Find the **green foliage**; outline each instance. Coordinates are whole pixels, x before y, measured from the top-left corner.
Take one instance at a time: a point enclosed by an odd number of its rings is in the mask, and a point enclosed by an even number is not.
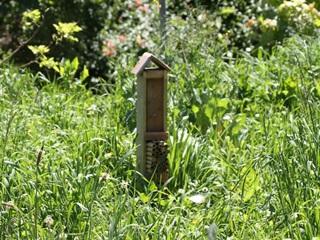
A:
[[[8,51],[12,51],[16,48],[31,35],[33,31],[30,25],[29,30],[23,29],[21,23],[23,12],[25,12],[25,19],[34,25],[34,20],[38,18],[38,8],[42,15],[41,20],[45,19],[41,24],[40,28],[36,35],[29,44],[32,45],[43,45],[47,46],[51,43],[53,33],[59,39],[66,37],[70,38],[69,31],[72,27],[68,30],[66,26],[59,26],[59,23],[75,23],[84,30],[78,33],[76,38],[72,35],[72,40],[80,40],[76,43],[72,43],[65,41],[59,43],[48,55],[48,60],[52,57],[59,62],[62,58],[73,59],[77,56],[81,66],[86,65],[92,76],[103,75],[105,64],[100,61],[101,55],[98,33],[102,28],[108,16],[116,17],[117,13],[115,8],[109,8],[109,3],[107,5],[101,1],[80,1],[76,0],[68,1],[49,1],[45,0],[41,1],[32,0],[30,1],[11,1],[3,6],[4,10],[0,14],[0,18],[4,20],[1,24],[3,41],[1,43],[1,49]],[[34,57],[29,50],[25,47],[15,54],[15,62],[22,64],[32,61]],[[67,30],[63,35],[56,34],[57,31]],[[37,65],[30,65],[34,69],[39,70]],[[55,29],[53,23],[57,25]]]
[[[109,112],[111,116],[121,119],[123,116],[114,116],[120,99],[109,97],[106,103],[104,97],[98,99],[71,80],[68,89],[62,87],[55,82],[42,88],[37,87],[42,78],[41,74],[34,76],[29,73],[21,72],[17,75],[13,72],[18,70],[8,68],[0,70],[3,80],[1,84],[1,109],[3,114],[1,124],[6,130],[1,137],[1,183],[1,200],[4,204],[13,199],[14,208],[4,206],[0,216],[1,238],[13,237],[28,238],[39,236],[46,238],[56,237],[71,233],[78,235],[89,226],[89,222],[78,225],[79,221],[84,221],[85,215],[93,211],[89,203],[95,201],[94,196],[88,198],[85,192],[91,189],[91,183],[95,183],[106,168],[113,169],[110,174],[116,176],[118,171],[123,173],[128,170],[127,163],[132,169],[132,164],[128,159],[132,160],[132,156],[123,157],[125,149],[129,151],[132,146],[127,144],[129,139],[116,137],[112,133],[121,126],[117,120],[113,126],[109,125],[105,113]],[[40,163],[38,181],[35,178],[36,167],[35,163],[38,147],[44,145],[45,153]],[[65,64],[64,75],[66,82],[77,67],[78,61],[76,60]],[[38,232],[35,233],[33,213],[35,207],[39,208],[38,217]],[[54,222],[50,224],[42,223],[49,215]],[[82,129],[81,137],[74,131],[78,127]],[[96,123],[98,119],[107,120],[101,125]],[[17,225],[9,224],[14,216]],[[96,184],[96,189],[103,189],[104,185]],[[105,132],[101,135],[101,129],[109,129],[110,133]],[[33,198],[38,191],[38,204]],[[87,172],[83,172],[83,166],[87,166]],[[121,183],[121,179],[115,180],[115,184]],[[99,154],[103,154],[99,161],[97,158]],[[86,164],[94,162],[95,167]],[[79,118],[86,120],[78,122]],[[18,141],[18,131],[21,134]],[[19,156],[16,160],[13,155]],[[21,184],[22,188],[15,184]],[[10,80],[13,76],[15,81]],[[69,145],[73,141],[73,146]],[[104,193],[99,191],[99,195]],[[17,223],[25,222],[21,225]],[[108,147],[104,146],[106,142]]]
[[[23,14],[22,22],[26,27],[38,24],[41,18],[41,12],[37,9],[33,10],[28,10],[25,12]]]
[[[300,0],[286,1],[253,1],[249,0],[237,1],[195,1],[191,0],[187,1],[168,1],[169,8],[176,14],[187,20],[191,17],[196,18],[201,21],[207,18],[214,19],[214,23],[210,29],[212,32],[211,39],[226,44],[231,51],[235,52],[239,49],[255,54],[259,46],[270,50],[274,46],[283,41],[283,40],[296,34],[303,34],[316,37],[319,32],[319,21],[320,15],[318,10],[319,6],[311,1]],[[195,7],[207,9],[200,12],[194,10]],[[194,13],[190,17],[190,10]]]
[[[296,36],[271,49],[257,48],[255,56],[245,53],[231,52],[227,40],[222,37],[219,43],[212,40],[211,35],[219,32],[219,19],[205,11],[188,9],[185,20],[178,16],[172,16],[167,24],[168,35],[162,39],[156,37],[145,46],[140,46],[133,32],[124,42],[118,36],[122,24],[137,27],[126,18],[114,23],[116,31],[101,30],[106,42],[100,50],[109,51],[108,61],[112,62],[114,83],[106,83],[98,79],[99,94],[94,94],[83,86],[90,70],[81,66],[81,58],[64,58],[60,60],[48,55],[48,44],[29,44],[29,50],[38,56],[43,67],[55,69],[58,77],[49,81],[42,73],[32,74],[26,69],[18,69],[5,62],[0,65],[0,128],[0,169],[1,173],[0,196],[0,238],[25,239],[57,239],[61,238],[104,239],[207,239],[208,235],[214,239],[316,239],[320,236],[319,141],[318,120],[320,116],[319,109],[320,45],[318,39]],[[142,184],[138,180],[142,178],[135,170],[135,119],[136,79],[130,71],[138,59],[135,55],[148,48],[152,49],[157,56],[166,55],[166,61],[173,71],[169,73],[168,92],[169,169],[170,179],[160,188],[153,181]],[[156,6],[149,6],[150,11],[143,11],[145,3],[136,0],[131,10],[125,1],[113,6],[128,6],[127,11],[137,13],[137,20],[155,16]],[[233,6],[226,6],[218,13],[226,18],[238,12]],[[141,27],[140,40],[147,40],[148,29]],[[137,44],[142,48],[125,51],[118,48]],[[60,24],[61,32],[69,33],[67,25]],[[39,160],[38,155],[42,145],[45,152]],[[52,6],[59,1],[41,1]],[[154,22],[148,22],[145,26],[152,27]],[[265,31],[273,31],[271,24]],[[157,46],[163,43],[163,49]]]
[[[78,32],[82,30],[76,23],[63,23],[59,22],[58,24],[53,24],[58,34],[53,34],[52,39],[52,43],[47,46],[43,45],[33,46],[28,44],[28,47],[36,57],[35,63],[36,62],[39,64],[40,68],[44,67],[48,69],[54,69],[62,78],[69,79],[73,80],[77,71],[79,66],[79,62],[77,56],[71,63],[70,60],[64,61],[63,59],[60,63],[55,61],[53,57],[49,58],[48,59],[47,55],[53,42],[57,45],[65,39],[71,41],[76,42],[79,40],[73,36],[75,32]],[[83,82],[89,75],[88,70],[85,65],[81,74],[80,81]],[[41,61],[37,62],[38,58]],[[69,85],[70,83],[66,84]]]
[[[28,47],[32,52],[32,53],[36,55],[41,54],[39,55],[44,55],[50,51],[49,47],[45,46],[46,45],[33,46],[29,45]]]
[[[114,5],[114,11],[119,11],[119,14],[116,19],[112,18],[107,18],[104,26],[99,33],[101,46],[99,44],[102,61],[106,62],[108,65],[108,77],[113,79],[116,72],[115,66],[119,60],[125,65],[128,65],[126,56],[131,55],[140,56],[144,51],[160,52],[159,46],[163,45],[162,41],[161,33],[159,29],[159,16],[158,18],[159,4],[155,1],[121,1]]]
[[[71,61],[70,60],[62,61],[58,64],[57,69],[55,69],[59,74],[61,79],[68,79],[70,80],[63,85],[68,86],[75,80],[75,78],[76,74],[79,68],[79,62],[78,58],[76,58]],[[88,70],[85,65],[80,73],[79,80],[81,84],[83,84],[86,78],[89,76]]]
[[[215,2],[202,0],[204,1],[167,1],[168,9],[167,19],[168,21],[166,34],[160,31],[158,14],[159,6],[158,1],[109,1],[108,3],[98,0],[82,1],[74,0],[66,2],[59,0],[33,0],[28,3],[12,1],[4,9],[2,16],[5,20],[2,27],[9,30],[3,31],[4,40],[1,47],[4,51],[13,50],[30,35],[30,31],[41,25],[41,29],[30,43],[31,46],[42,45],[48,46],[52,40],[51,35],[60,43],[47,55],[47,59],[55,59],[59,62],[63,59],[73,59],[78,56],[81,69],[85,64],[92,78],[86,82],[90,85],[98,85],[95,80],[101,78],[114,80],[115,65],[117,61],[127,61],[122,54],[134,54],[139,57],[143,51],[147,51],[162,54],[167,36],[174,35],[183,28],[189,28],[193,25],[192,21],[197,21],[201,30],[213,43],[229,50],[229,55],[236,54],[239,49],[256,56],[260,46],[271,51],[272,47],[287,38],[296,34],[303,34],[314,36],[318,34],[320,18],[317,3],[302,1],[223,1]],[[33,57],[30,51],[24,49],[15,55],[15,61],[25,63],[31,61]],[[70,36],[70,30],[76,32],[81,29],[76,36]],[[22,16],[21,19],[13,19],[13,15]],[[66,36],[70,41],[60,41]],[[63,26],[58,24],[67,23],[70,25]],[[76,22],[78,27],[71,26]]]
[[[59,22],[57,26],[57,24],[53,24],[53,25],[57,32],[57,36],[55,33],[53,36],[54,41],[55,39],[56,44],[65,39],[75,42],[78,42],[78,38],[74,37],[73,34],[82,30],[75,22],[69,23],[63,23]]]
[[[27,46],[30,51],[35,55],[35,59],[29,62],[24,64],[23,67],[27,66],[33,63],[39,63],[40,68],[44,67],[48,69],[53,69],[61,75],[59,76],[74,80],[73,79],[79,66],[79,62],[77,56],[73,61],[71,65],[68,59],[65,65],[62,61],[61,63],[55,61],[54,57],[46,57],[49,53],[50,49],[55,42],[55,46],[56,45],[62,42],[64,39],[73,42],[78,42],[78,38],[75,37],[74,34],[82,30],[76,23],[64,23],[60,22],[57,24],[52,24],[56,30],[56,34],[53,34],[51,42],[47,45],[30,45],[29,42],[32,41],[38,31],[39,31],[41,23],[39,23],[41,15],[39,10],[37,9],[33,11],[29,10],[23,13],[23,20],[22,20],[24,31],[33,30],[33,32],[29,38],[21,43],[13,52],[2,60],[1,63],[2,64],[6,61],[12,57],[24,47]],[[81,75],[81,83],[88,77],[88,69],[84,66],[84,70]],[[67,69],[70,74],[65,76],[65,69]],[[73,66],[71,71],[69,66]],[[36,29],[33,28],[36,27]]]
[[[58,68],[59,63],[55,61],[53,57],[49,58],[48,58],[45,56],[41,56],[40,58],[40,62],[39,64],[40,68],[45,67],[48,69],[53,69],[58,72],[59,72],[59,66]]]
[[[33,75],[8,65],[1,69],[0,98],[1,115],[0,158],[1,177],[0,194],[1,201],[0,232],[2,238],[79,238],[90,239],[119,238],[139,239],[170,238],[205,239],[209,234],[219,239],[233,238],[238,239],[311,239],[320,236],[319,217],[320,207],[316,200],[320,199],[318,135],[319,97],[316,87],[319,79],[319,42],[312,39],[291,38],[285,45],[274,50],[271,55],[261,51],[258,58],[246,55],[241,58],[225,61],[224,54],[216,54],[213,60],[202,51],[213,51],[214,47],[204,50],[188,44],[184,50],[190,58],[180,60],[179,50],[173,54],[178,63],[171,62],[172,72],[169,79],[168,113],[170,180],[160,189],[152,181],[140,186],[138,174],[135,170],[135,132],[132,117],[129,113],[134,111],[135,93],[135,77],[129,71],[134,59],[128,58],[128,66],[117,66],[117,82],[108,94],[96,95],[81,86],[74,76],[80,60],[66,61],[59,65],[61,79],[50,83],[42,74]],[[42,145],[44,152],[39,162],[37,157]]]

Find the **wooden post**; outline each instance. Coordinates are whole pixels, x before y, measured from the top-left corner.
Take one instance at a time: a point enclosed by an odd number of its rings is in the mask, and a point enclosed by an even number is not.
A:
[[[146,72],[141,73],[143,74],[137,76],[137,107],[136,105],[137,113],[137,118],[136,116],[137,124],[137,135],[138,133],[137,140],[137,159],[139,159],[139,161],[137,161],[137,170],[143,174],[145,177],[146,173],[146,156],[145,158],[146,150],[146,144],[144,140],[141,136],[146,130],[146,113],[145,109],[146,103]]]
[[[171,70],[167,65],[160,60],[149,53],[144,53],[139,61],[134,68],[132,72],[137,75],[137,149],[137,170],[149,180],[153,177],[153,179],[159,182],[165,182],[168,177],[168,162],[167,155],[169,150],[166,142],[168,137],[167,128],[167,72]],[[159,68],[147,68],[147,65],[152,62]]]

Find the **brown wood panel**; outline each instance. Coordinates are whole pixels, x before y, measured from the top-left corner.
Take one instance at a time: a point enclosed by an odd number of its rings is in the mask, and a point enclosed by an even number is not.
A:
[[[144,72],[143,71],[142,75],[138,75],[137,84],[137,104],[136,102],[137,114],[137,137],[136,141],[137,145],[137,169],[140,173],[145,174],[146,172],[146,142],[144,139],[144,133],[146,130],[146,108],[145,110],[146,102],[146,73]]]
[[[154,69],[147,69],[146,74],[147,79],[156,78],[162,78],[160,79],[164,78],[164,70]]]
[[[163,78],[153,78],[151,79],[147,79],[147,95],[146,99],[147,99],[146,105],[147,113],[147,122],[146,131],[149,132],[161,132],[165,131],[164,126],[164,89]]]
[[[166,141],[168,138],[168,132],[145,132],[144,137],[145,140],[161,140]]]

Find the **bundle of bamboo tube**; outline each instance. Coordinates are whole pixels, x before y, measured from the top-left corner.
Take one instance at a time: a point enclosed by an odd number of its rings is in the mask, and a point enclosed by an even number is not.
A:
[[[164,173],[168,171],[168,165],[169,167],[167,155],[169,151],[167,143],[161,140],[155,140],[153,141],[148,141],[146,145],[146,171],[149,173],[156,171],[156,173]]]

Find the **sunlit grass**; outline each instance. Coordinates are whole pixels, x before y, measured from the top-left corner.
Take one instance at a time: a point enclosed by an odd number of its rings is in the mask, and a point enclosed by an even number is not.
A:
[[[42,239],[207,239],[209,233],[219,239],[312,239],[320,236],[319,139],[318,123],[319,117],[319,43],[295,38],[269,55],[261,50],[257,57],[246,56],[236,59],[219,58],[219,54],[205,55],[199,47],[184,49],[184,57],[176,50],[174,56],[167,56],[173,69],[170,75],[168,103],[168,115],[170,178],[167,184],[160,189],[153,183],[141,184],[135,171],[135,77],[130,74],[130,68],[136,59],[131,59],[128,65],[119,67],[114,86],[107,94],[95,95],[89,90],[75,84],[65,88],[54,81],[50,83],[41,75],[35,75],[7,66],[0,66],[0,127],[0,160],[1,174],[0,197],[1,202],[0,223],[1,239],[35,239],[37,235]],[[43,145],[44,153],[37,167],[37,156]],[[214,51],[213,47],[205,52]]]

